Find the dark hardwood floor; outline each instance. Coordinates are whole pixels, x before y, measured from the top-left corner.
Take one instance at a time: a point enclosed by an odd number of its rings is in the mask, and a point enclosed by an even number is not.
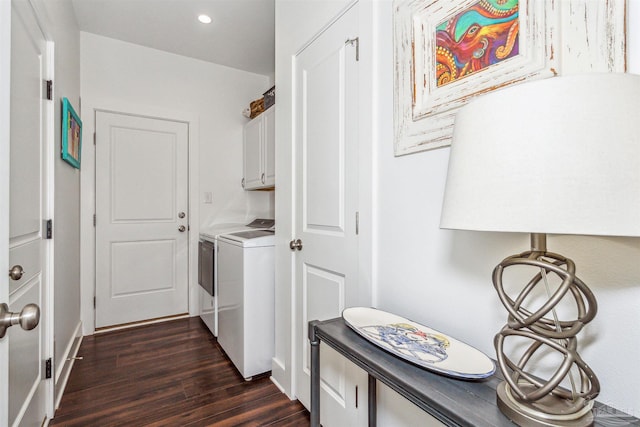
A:
[[[265,376],[246,382],[226,357],[217,342],[198,317],[194,317],[91,336],[84,338],[78,354],[83,360],[76,360],[60,405],[50,426],[295,426],[309,426],[309,414],[299,402],[290,400]]]

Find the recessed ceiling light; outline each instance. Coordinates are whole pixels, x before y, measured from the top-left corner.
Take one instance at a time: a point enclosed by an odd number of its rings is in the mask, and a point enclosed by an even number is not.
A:
[[[208,15],[202,14],[198,16],[198,19],[201,23],[208,24],[212,22],[212,20]]]

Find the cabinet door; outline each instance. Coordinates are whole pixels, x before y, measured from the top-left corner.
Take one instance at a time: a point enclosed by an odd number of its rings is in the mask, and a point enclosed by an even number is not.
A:
[[[265,186],[271,187],[275,185],[275,105],[262,114],[263,118],[263,144],[264,168],[263,172],[265,175]]]
[[[321,386],[320,417],[321,425],[325,427],[338,427],[342,426],[359,427],[364,427],[368,425],[368,376],[366,372],[348,360],[330,347],[321,343],[320,349],[321,373]]]
[[[263,162],[261,144],[262,136],[263,132],[261,115],[246,124],[244,129],[243,160],[244,189],[255,189],[263,186],[262,179],[262,166]]]

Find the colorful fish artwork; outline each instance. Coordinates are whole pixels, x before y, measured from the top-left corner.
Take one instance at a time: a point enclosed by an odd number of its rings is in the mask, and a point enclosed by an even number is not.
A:
[[[463,78],[488,67],[515,56],[519,54],[519,0],[481,0],[436,27],[436,70],[435,74],[437,88]]]
[[[449,341],[445,336],[438,334],[429,334],[409,324],[401,323],[395,324],[366,326],[362,328],[369,336],[387,344],[406,356],[410,356],[427,362],[434,363],[440,362],[448,358],[447,349],[449,346]]]

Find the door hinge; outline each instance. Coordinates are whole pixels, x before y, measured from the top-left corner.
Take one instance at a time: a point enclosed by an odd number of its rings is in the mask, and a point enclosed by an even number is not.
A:
[[[93,300],[93,306],[95,310],[96,307],[96,298],[94,295]]]
[[[93,214],[93,225],[95,228],[96,224],[97,219],[96,218],[96,214]]]
[[[359,61],[359,37],[354,37],[356,38],[346,40],[345,43],[355,47],[356,53],[356,61]]]
[[[53,224],[51,219],[48,219],[47,221],[46,219],[45,234],[46,232],[45,237],[47,239],[52,239],[53,231]]]
[[[46,83],[46,99],[49,100],[53,100],[53,81],[51,80],[47,80]]]
[[[358,387],[356,384],[355,389],[355,407],[357,410],[358,406]]]
[[[49,379],[52,378],[52,359],[50,358],[45,361],[45,379]]]
[[[96,141],[97,137],[96,136],[96,132],[94,132],[93,135],[93,144],[96,145]]]
[[[356,212],[355,215],[355,234],[358,235],[359,233],[359,212]]]

